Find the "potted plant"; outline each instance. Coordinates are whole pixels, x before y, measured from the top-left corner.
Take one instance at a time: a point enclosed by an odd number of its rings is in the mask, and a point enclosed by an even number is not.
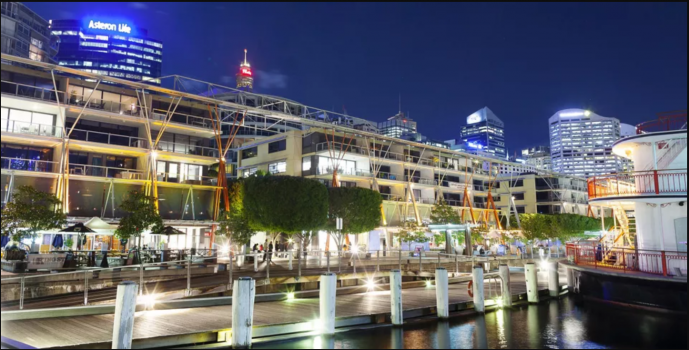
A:
[[[65,250],[71,251],[73,246],[74,241],[73,240],[71,237],[67,237],[69,238],[65,239],[64,244]]]

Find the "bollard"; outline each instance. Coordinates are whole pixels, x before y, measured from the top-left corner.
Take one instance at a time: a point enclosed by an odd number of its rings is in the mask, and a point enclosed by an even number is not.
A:
[[[499,275],[501,278],[501,290],[502,296],[503,306],[509,308],[512,306],[512,297],[510,283],[510,271],[508,265],[499,265]]]
[[[401,270],[391,270],[390,273],[391,316],[391,319],[393,326],[399,326],[403,325],[403,319],[402,296],[402,283]]]
[[[259,271],[258,268],[258,264],[259,254],[255,253],[257,254],[254,254],[254,272],[258,272]]]
[[[270,284],[270,269],[271,261],[269,260],[267,261],[266,272],[266,279],[268,284]]]
[[[448,286],[448,274],[446,269],[442,268],[437,268],[435,273],[436,283],[437,314],[440,319],[445,319],[449,318],[449,309]]]
[[[539,303],[538,287],[538,283],[537,270],[535,263],[526,263],[525,266],[525,275],[527,291],[527,298],[529,303]]]
[[[548,281],[549,293],[551,298],[555,298],[559,296],[560,292],[559,277],[559,273],[558,269],[559,265],[557,261],[549,262]]]
[[[293,266],[292,262],[293,260],[293,256],[292,251],[289,251],[288,254],[288,259],[289,257],[288,264],[288,270],[293,270]]]
[[[130,349],[132,343],[133,329],[136,307],[137,291],[138,287],[135,282],[128,281],[120,283],[117,288],[116,302],[115,309],[113,329],[112,349]]]
[[[321,276],[319,297],[320,303],[320,318],[321,334],[325,334],[329,335],[334,334],[335,330],[336,295],[337,285],[337,275],[328,273]]]
[[[483,266],[479,265],[475,265],[473,269],[472,277],[473,285],[473,299],[475,310],[476,312],[483,313],[485,312],[484,285],[484,273]]]
[[[252,333],[253,317],[255,294],[255,281],[248,277],[240,277],[234,284],[232,300],[232,347],[236,349],[239,348],[250,348],[252,344]]]

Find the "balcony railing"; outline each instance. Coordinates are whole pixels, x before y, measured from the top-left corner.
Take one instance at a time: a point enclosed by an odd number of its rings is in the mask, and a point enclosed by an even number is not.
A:
[[[609,175],[607,176],[595,177],[588,180],[588,191],[590,199],[609,197],[626,196],[653,195],[682,193],[686,193],[687,189],[687,169],[679,169],[677,170],[657,170]]]
[[[112,145],[124,146],[129,147],[147,149],[148,147],[148,141],[142,138],[106,133],[76,129],[74,129],[69,139]]]
[[[139,170],[113,167],[107,167],[91,165],[73,164],[69,164],[69,171],[70,175],[76,175],[111,178],[134,180],[147,180],[144,172]]]
[[[217,177],[202,176],[194,174],[187,174],[187,175],[176,173],[171,173],[159,172],[157,175],[157,181],[162,182],[171,183],[175,183],[192,185],[196,185],[217,186]]]
[[[373,174],[369,172],[364,171],[355,169],[341,169],[337,171],[339,175],[352,176],[362,177],[366,177],[368,178],[373,177]],[[317,169],[317,175],[330,175],[334,172],[333,168],[328,168],[324,169],[321,168]]]
[[[1,157],[1,169],[17,170],[37,172],[50,173],[57,173],[59,166],[57,162],[39,160],[23,159],[5,157]]]
[[[620,248],[607,249],[602,247],[567,244],[567,256],[570,262],[582,266],[589,266],[595,268],[602,268],[613,269],[625,273],[632,273],[639,272],[656,275],[671,276],[676,276],[677,269],[681,274],[686,276],[687,268],[687,252],[677,252],[646,250],[639,250]]]
[[[637,134],[644,134],[653,132],[657,132],[681,130],[687,130],[687,110],[682,111],[670,112],[666,115],[660,116],[659,119],[645,122],[637,125],[636,130]]]
[[[2,119],[0,128],[2,132],[6,132],[30,135],[42,136],[51,137],[58,137],[58,138],[62,136],[62,129],[55,126],[44,124],[30,123],[14,120]]]
[[[160,151],[183,154],[188,155],[192,155],[208,157],[213,157],[218,158],[219,151],[216,149],[201,146],[178,143],[163,141],[159,141],[157,148]]]
[[[89,101],[87,109],[103,111],[122,115],[126,115],[136,117],[143,117],[142,111],[138,101],[130,103],[94,98],[89,99],[89,94],[80,95],[72,94],[67,95],[61,91],[56,91],[51,88],[46,88],[20,84],[8,81],[0,81],[0,91],[3,93],[21,97],[35,99],[48,102],[55,102],[59,99],[60,103],[71,106],[80,107],[85,107],[87,99]],[[181,113],[174,113],[170,122],[193,126],[202,128],[211,129],[212,125],[210,119],[203,117],[199,117]],[[165,120],[167,114],[167,110],[154,109],[151,115],[152,119],[159,120]]]

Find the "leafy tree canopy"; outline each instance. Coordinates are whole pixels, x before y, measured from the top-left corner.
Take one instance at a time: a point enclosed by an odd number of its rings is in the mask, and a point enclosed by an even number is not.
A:
[[[382,213],[381,215],[382,196],[377,192],[366,188],[352,187],[340,187],[338,188],[329,188],[329,219],[326,227],[331,231],[335,230],[336,226],[336,218],[342,218],[343,228],[341,233],[348,234],[359,234],[373,230],[380,225]]]
[[[228,183],[229,197],[231,203],[229,212],[222,210],[218,218],[219,224],[217,234],[225,236],[230,240],[232,244],[236,244],[241,246],[249,243],[255,232],[249,224],[249,220],[244,209],[243,200],[243,184],[241,179],[236,181],[232,181]]]
[[[328,192],[326,186],[315,180],[305,179],[300,177],[282,176],[252,176],[244,180],[244,193],[243,204],[250,226],[256,230],[291,233],[321,229],[326,222],[328,213]]]
[[[441,198],[433,207],[431,211],[430,221],[434,224],[459,224],[461,221],[457,211],[447,204],[445,200]]]
[[[425,229],[423,226],[419,226],[415,221],[405,222],[403,229],[399,232],[397,234],[398,239],[402,242],[409,243],[413,242],[418,243],[424,243],[430,240],[426,235]]]
[[[575,237],[581,236],[587,231],[599,231],[601,227],[600,219],[593,218],[576,214],[557,214],[553,215],[545,214],[520,214],[520,219],[522,227],[522,233],[527,240],[544,239],[558,239],[562,241],[566,241]],[[609,218],[606,222],[606,229],[609,229],[613,224],[613,220]]]
[[[128,240],[135,237],[139,237],[145,230],[149,229],[153,232],[161,232],[163,229],[163,221],[157,210],[155,205],[157,198],[145,195],[142,191],[133,191],[128,194],[126,199],[120,204],[119,208],[125,213],[119,224],[118,228],[116,229],[115,234],[119,239]]]
[[[66,216],[62,210],[62,205],[60,199],[53,195],[48,193],[39,191],[30,186],[20,186],[13,195],[12,199],[2,211],[2,235],[11,235],[13,240],[18,241],[27,237],[33,240],[37,237],[39,231],[51,230],[61,228],[66,224]]]

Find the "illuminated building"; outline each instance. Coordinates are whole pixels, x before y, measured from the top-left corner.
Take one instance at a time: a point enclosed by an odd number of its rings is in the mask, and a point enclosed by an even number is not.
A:
[[[552,164],[550,147],[546,146],[539,146],[522,150],[521,160],[523,160],[525,164],[533,166],[539,170],[548,171],[552,171]]]
[[[389,118],[384,122],[378,123],[378,128],[380,133],[385,136],[399,138],[404,135],[411,134],[415,134],[417,131],[417,123],[410,118],[406,117],[404,113],[400,111],[396,115]]]
[[[54,63],[53,57],[57,51],[57,38],[50,38],[49,22],[39,16],[21,3],[17,2],[2,2],[1,8],[2,22],[1,44],[0,47],[2,53],[9,54],[30,59],[36,61]]]
[[[250,65],[247,61],[247,49],[244,50],[245,55],[243,63],[241,63],[239,71],[236,76],[236,87],[241,90],[252,91],[253,89],[253,73]]]
[[[163,45],[160,41],[149,38],[146,30],[121,21],[114,21],[96,18],[86,18],[82,20],[52,20],[51,34],[60,37],[60,49],[56,56],[56,60],[59,65],[81,70],[87,72],[133,81],[142,81],[152,84],[160,85]]]
[[[582,177],[587,177],[623,171],[626,162],[612,153],[612,145],[621,138],[621,124],[618,119],[603,117],[587,110],[579,109],[568,109],[557,112],[549,119],[551,155],[553,171],[559,173]]]
[[[488,107],[484,107],[467,117],[467,125],[462,127],[461,134],[462,143],[465,151],[484,155],[488,155],[503,159],[506,159],[506,151],[504,133],[504,124]]]

